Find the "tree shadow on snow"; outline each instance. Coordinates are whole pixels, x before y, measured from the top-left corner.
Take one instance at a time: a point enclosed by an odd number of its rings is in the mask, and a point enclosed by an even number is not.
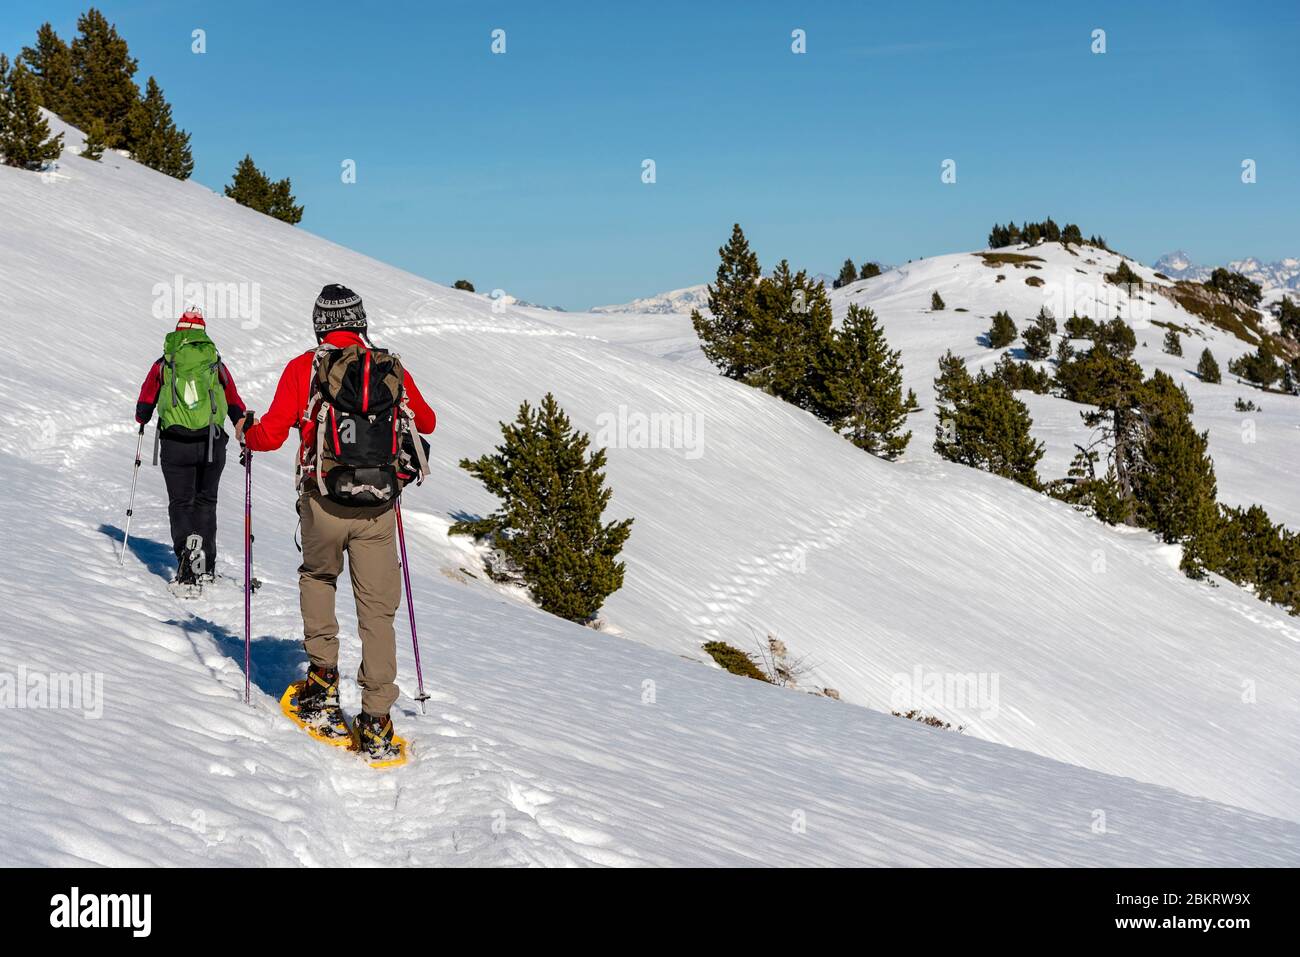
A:
[[[143,538],[132,537],[127,546],[131,554],[144,564],[148,571],[170,582],[176,571],[177,561],[172,545]],[[98,531],[114,540],[116,548],[120,550],[120,544],[125,532],[122,529],[110,524],[100,524]]]
[[[252,685],[278,700],[288,685],[304,676],[307,657],[300,641],[267,635],[251,639],[250,653]],[[192,636],[204,635],[211,638],[219,651],[243,669],[244,659],[244,640],[242,635],[211,621],[198,616],[194,616],[187,620],[171,620],[165,623],[180,628]]]

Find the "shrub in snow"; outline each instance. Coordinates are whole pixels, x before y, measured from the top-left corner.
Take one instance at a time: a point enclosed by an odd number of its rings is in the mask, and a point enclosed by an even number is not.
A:
[[[501,500],[501,507],[487,518],[455,522],[449,532],[489,540],[508,560],[537,603],[547,612],[578,622],[593,621],[606,598],[622,586],[625,566],[616,559],[629,535],[633,519],[606,523],[601,519],[613,492],[605,486],[605,449],[589,452],[589,435],[574,431],[569,419],[549,392],[536,410],[524,401],[513,423],[500,423],[504,441],[492,454],[458,463]]]

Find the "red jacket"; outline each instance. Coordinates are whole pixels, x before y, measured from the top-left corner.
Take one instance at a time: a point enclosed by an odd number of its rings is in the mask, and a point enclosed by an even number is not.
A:
[[[136,422],[142,424],[147,423],[151,418],[155,409],[162,386],[163,359],[159,358],[152,366],[142,385],[136,405]],[[219,380],[223,386],[230,419],[233,425],[243,418],[246,407],[236,388],[233,378],[223,361],[219,371]],[[176,432],[189,432],[174,425],[165,434]],[[206,429],[199,434],[206,435]]]
[[[276,450],[282,446],[292,428],[298,428],[301,440],[300,451],[314,440],[314,423],[306,419],[312,369],[315,352],[314,348],[290,360],[280,378],[271,406],[244,435],[245,442],[251,450],[261,452]],[[404,385],[407,403],[414,417],[417,431],[424,434],[432,433],[436,426],[436,416],[419,391],[409,373],[404,371]],[[365,344],[357,333],[345,330],[328,333],[322,343],[341,347]]]

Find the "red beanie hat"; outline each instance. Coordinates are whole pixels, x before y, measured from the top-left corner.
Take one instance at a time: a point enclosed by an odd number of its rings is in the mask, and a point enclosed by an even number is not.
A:
[[[205,321],[201,309],[196,306],[190,306],[185,311],[177,322],[176,330],[191,329],[205,329]]]

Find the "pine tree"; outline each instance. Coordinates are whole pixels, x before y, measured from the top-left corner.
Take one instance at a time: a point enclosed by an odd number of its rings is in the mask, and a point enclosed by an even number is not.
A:
[[[629,535],[632,519],[607,523],[602,518],[613,492],[605,486],[605,449],[588,453],[589,435],[574,431],[569,419],[549,392],[536,410],[524,401],[513,424],[501,423],[504,442],[492,454],[460,462],[460,466],[481,481],[502,503],[488,518],[454,523],[450,532],[490,538],[514,566],[533,597],[544,610],[572,621],[587,622],[594,619],[605,599],[623,585],[625,565],[616,559]]]
[[[476,291],[473,283],[465,279],[459,279],[454,282],[453,287],[454,289],[471,292],[475,292]]]
[[[100,161],[106,148],[104,141],[106,135],[103,121],[97,118],[90,123],[86,133],[86,140],[83,150],[79,155],[84,158],[96,161]]]
[[[945,305],[944,301],[937,290],[932,292],[931,303],[931,310],[936,311],[940,311],[945,309]]]
[[[247,153],[237,166],[232,178],[232,183],[225,187],[225,195],[241,205],[264,213],[269,209],[271,200],[271,185],[268,179]]]
[[[872,262],[864,262],[861,267],[859,278],[864,279],[872,278],[880,275],[882,270],[878,263]]]
[[[178,179],[185,180],[191,176],[194,164],[189,144],[190,134],[178,129],[172,119],[171,109],[154,77],[150,76],[147,82],[145,95],[133,107],[128,117],[127,138],[132,145],[132,156],[137,162]]]
[[[1180,335],[1173,329],[1168,329],[1164,337],[1163,347],[1164,353],[1176,356],[1182,356],[1183,354]]]
[[[1139,465],[1131,472],[1137,523],[1157,533],[1165,543],[1184,542],[1184,569],[1196,577],[1216,565],[1218,510],[1216,502],[1217,488],[1213,465],[1208,452],[1208,432],[1197,433],[1191,422],[1192,405],[1185,391],[1163,372],[1157,370],[1141,389],[1142,438],[1136,451]]]
[[[98,118],[104,121],[106,145],[110,148],[131,147],[127,129],[128,118],[140,95],[133,77],[139,64],[130,56],[126,42],[100,11],[92,7],[78,18],[78,36],[71,41],[70,50],[74,89],[69,105],[71,115],[65,118],[81,129],[87,129],[93,119]]]
[[[62,151],[62,134],[52,136],[48,123],[41,112],[37,83],[21,60],[10,70],[7,59],[0,53],[0,111],[0,151],[6,165],[23,169],[38,170],[44,163],[57,159]]]
[[[1039,361],[1046,360],[1051,353],[1051,337],[1056,331],[1056,321],[1042,307],[1038,315],[1023,334],[1026,354],[1030,360]]]
[[[1205,347],[1198,362],[1197,369],[1198,375],[1203,382],[1211,384],[1219,384],[1221,380],[1221,373],[1219,365],[1209,349]]]
[[[882,330],[873,311],[851,303],[842,325],[835,335],[833,350],[833,371],[826,382],[831,426],[846,434],[855,445],[875,455],[890,459],[895,458],[904,451],[911,437],[911,432],[902,432],[914,395],[905,399],[902,388],[902,370],[899,351],[889,349]]]
[[[939,373],[934,381],[934,389],[936,409],[936,435],[933,449],[944,458],[955,461],[958,453],[956,422],[957,410],[965,405],[974,387],[974,381],[962,360],[949,349],[939,361]]]
[[[1034,440],[1031,433],[1032,422],[1026,406],[1015,397],[1011,390],[1000,378],[982,372],[973,381],[953,410],[953,418],[946,426],[950,431],[942,443],[936,441],[936,450],[951,460],[1007,478],[1034,489],[1041,487],[1036,468],[1044,453],[1044,445]],[[941,429],[946,427],[941,418]]]
[[[1011,317],[1004,311],[1000,311],[994,315],[988,335],[989,347],[996,349],[1005,348],[1013,343],[1017,337],[1018,331]]]
[[[35,47],[24,47],[21,56],[35,79],[42,104],[47,110],[66,118],[71,111],[75,92],[73,63],[70,48],[57,34],[48,21],[39,28]]]
[[[704,315],[698,310],[692,311],[691,318],[705,356],[726,376],[743,381],[756,367],[751,357],[753,330],[753,306],[756,286],[761,275],[758,259],[751,249],[739,224],[735,224],[730,240],[719,250],[720,261],[714,283],[709,286],[709,315]]]
[[[1228,365],[1229,372],[1265,389],[1269,388],[1282,377],[1283,368],[1275,359],[1266,340],[1260,343],[1255,353],[1242,355],[1230,361]]]
[[[301,221],[305,207],[295,203],[290,179],[287,177],[271,184],[270,197],[270,206],[266,213],[272,217],[288,224],[295,225]]]
[[[1300,341],[1300,305],[1295,302],[1288,296],[1283,296],[1276,309],[1276,317],[1279,322],[1282,335],[1291,339]]]
[[[846,259],[834,284],[834,288],[840,288],[849,284],[857,280],[857,268],[851,259]]]
[[[231,183],[225,187],[225,194],[240,204],[291,224],[297,224],[302,219],[303,207],[294,205],[289,178],[273,183],[256,165],[250,155],[246,155],[237,166]]]
[[[745,358],[752,366],[743,381],[828,420],[832,417],[827,410],[826,380],[833,367],[833,313],[825,288],[820,282],[812,282],[804,269],[795,274],[783,259],[770,275],[761,279],[752,296],[749,350]]]

